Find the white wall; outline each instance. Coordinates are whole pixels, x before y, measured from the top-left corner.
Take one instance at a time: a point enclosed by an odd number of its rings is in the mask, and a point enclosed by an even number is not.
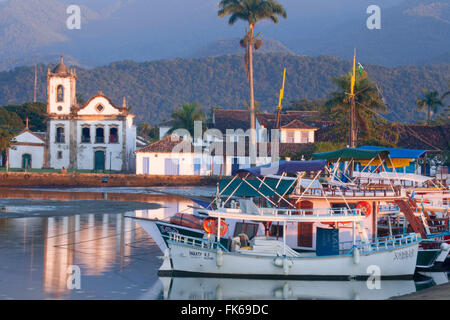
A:
[[[144,158],[149,158],[149,175],[165,175],[165,159],[178,159],[179,163],[179,175],[194,175],[194,160],[193,153],[186,154],[182,153],[178,154],[174,153],[140,153],[140,152],[136,154],[136,174],[143,174],[143,164]]]
[[[50,160],[48,164],[49,168],[57,169],[68,168],[70,164],[69,146],[70,136],[70,121],[66,120],[52,119],[50,122],[50,128],[49,137],[50,141],[48,143],[49,146]],[[64,127],[64,132],[65,138],[64,143],[56,143],[56,127],[59,127],[60,125]],[[62,158],[58,160],[58,152],[62,151]]]
[[[282,143],[293,143],[290,141],[288,141],[288,132],[293,133],[294,133],[294,143],[306,143],[302,141],[302,132],[307,132],[308,134],[308,141],[307,143],[314,143],[314,134],[315,136],[314,130],[301,130],[303,129],[295,130],[290,130],[282,129],[280,132],[280,139]]]
[[[74,79],[70,77],[51,77],[49,81],[49,90],[48,94],[49,102],[49,109],[50,113],[61,114],[70,114],[71,110],[71,103],[75,94],[75,87],[76,83]],[[57,102],[57,87],[61,84],[64,88],[64,102]],[[58,109],[61,105],[62,109],[60,112]]]
[[[31,154],[31,169],[42,169],[44,165],[44,146],[24,146],[20,145],[18,146],[14,146],[14,149],[9,147],[9,168],[22,168],[22,156],[25,154]]]
[[[91,121],[87,121],[77,120],[77,143],[78,147],[77,154],[77,168],[81,170],[93,170],[95,167],[94,160],[95,162],[94,155],[95,151],[100,150],[105,151],[105,170],[113,170],[118,171],[122,170],[123,138],[122,132],[123,128],[123,121],[117,120]],[[109,134],[111,126],[118,128],[118,143],[109,143]],[[100,126],[104,128],[104,143],[95,143],[96,128]],[[82,143],[82,129],[85,125],[90,127],[90,143]]]

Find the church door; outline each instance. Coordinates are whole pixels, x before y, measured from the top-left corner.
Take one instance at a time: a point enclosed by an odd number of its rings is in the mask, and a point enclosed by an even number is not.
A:
[[[22,159],[22,168],[25,169],[30,169],[31,167],[31,155],[29,154],[23,154]]]
[[[94,170],[99,171],[104,171],[105,169],[105,152],[103,151],[95,151]]]

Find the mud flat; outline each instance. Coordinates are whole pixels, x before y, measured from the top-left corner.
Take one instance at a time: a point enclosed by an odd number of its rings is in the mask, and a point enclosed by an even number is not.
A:
[[[404,296],[392,298],[392,300],[450,300],[450,283],[446,283],[446,284],[439,285],[410,294]]]

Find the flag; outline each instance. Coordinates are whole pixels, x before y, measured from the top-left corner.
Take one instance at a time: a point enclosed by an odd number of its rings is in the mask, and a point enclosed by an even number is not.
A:
[[[361,76],[363,69],[364,71],[364,67],[360,64],[362,63],[358,63],[358,71]]]

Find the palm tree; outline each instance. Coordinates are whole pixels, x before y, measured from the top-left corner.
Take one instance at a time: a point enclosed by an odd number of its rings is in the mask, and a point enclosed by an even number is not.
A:
[[[172,132],[176,129],[186,129],[190,133],[192,138],[194,135],[194,121],[203,121],[206,115],[198,108],[200,108],[199,104],[195,103],[190,104],[185,102],[180,109],[174,110],[171,116],[174,121],[174,123],[170,132]]]
[[[443,102],[442,101],[439,97],[439,95],[438,91],[434,90],[422,89],[424,96],[423,98],[420,98],[416,100],[417,110],[421,111],[425,108],[427,108],[427,123],[430,123],[431,117],[431,111],[433,111],[433,113],[437,113],[438,108],[443,106]]]
[[[386,112],[387,108],[379,97],[378,90],[370,80],[366,72],[364,70],[361,75],[357,74],[355,84],[355,115],[358,131],[362,133],[362,140],[375,139],[384,140],[378,129],[387,123],[377,114]],[[346,141],[345,137],[348,137],[348,129],[350,126],[350,111],[349,94],[351,87],[351,74],[335,77],[330,80],[337,86],[339,90],[331,93],[329,98],[325,103],[325,107],[330,118],[335,121],[337,125],[329,132],[337,139],[330,139],[336,142],[342,142]]]
[[[244,37],[240,42],[241,46],[246,48],[246,69],[250,85],[250,126],[251,130],[250,141],[250,161],[253,166],[256,162],[256,147],[255,124],[255,111],[254,90],[253,67],[253,47],[257,50],[262,46],[262,41],[258,37],[254,35],[254,30],[255,26],[259,21],[267,19],[273,21],[276,25],[279,21],[279,16],[287,18],[286,10],[278,2],[271,0],[221,0],[219,6],[218,17],[224,17],[230,15],[228,23],[233,26],[238,20],[242,20],[248,23],[249,29]]]

